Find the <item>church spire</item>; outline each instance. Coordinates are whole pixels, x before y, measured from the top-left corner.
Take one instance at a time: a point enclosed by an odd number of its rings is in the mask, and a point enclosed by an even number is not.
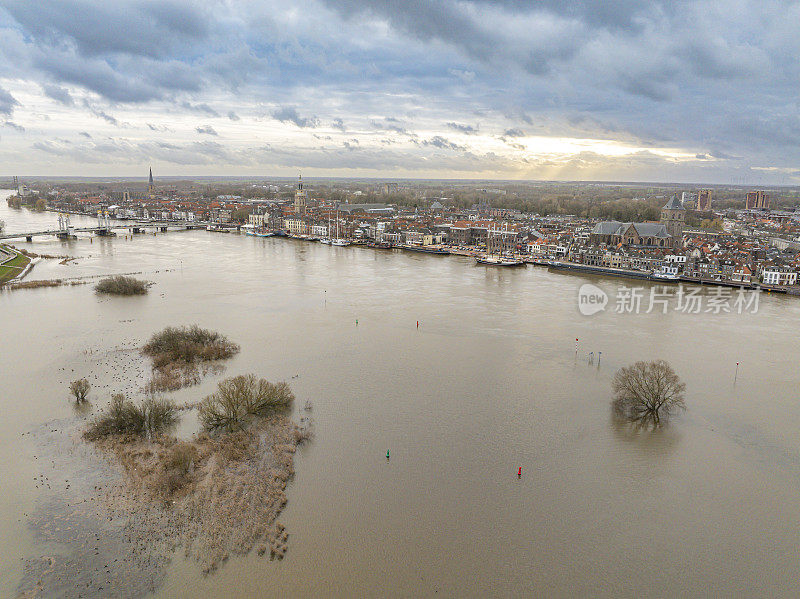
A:
[[[150,167],[149,176],[149,185],[152,186],[153,186],[154,183],[152,171],[152,167]]]

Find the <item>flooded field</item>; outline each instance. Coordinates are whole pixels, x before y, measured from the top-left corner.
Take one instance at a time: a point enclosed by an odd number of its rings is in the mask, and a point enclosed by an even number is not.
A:
[[[800,299],[762,295],[756,314],[615,313],[612,306],[593,316],[581,316],[577,302],[579,287],[589,281],[612,295],[621,282],[558,273],[535,267],[504,270],[476,266],[473,260],[194,231],[63,242],[50,238],[15,244],[37,253],[75,256],[75,261],[44,260],[35,266],[28,280],[136,272],[154,284],[147,296],[121,298],[96,296],[92,284],[0,292],[0,486],[0,596],[14,596],[42,580],[67,582],[42,588],[39,596],[63,596],[78,580],[92,590],[105,584],[129,589],[131,596],[179,597],[326,596],[677,596],[682,595],[797,596],[800,565],[800,419],[797,327]],[[297,451],[281,522],[290,536],[284,560],[234,555],[210,576],[180,549],[162,561],[155,538],[146,549],[124,534],[132,524],[92,504],[96,486],[112,484],[120,474],[76,435],[89,413],[75,410],[66,386],[82,376],[92,383],[89,412],[106,406],[113,392],[138,393],[150,374],[137,350],[151,334],[170,324],[195,324],[219,331],[241,346],[241,352],[201,383],[169,394],[179,403],[201,400],[225,376],[248,373],[290,383],[296,395],[295,419],[307,400],[313,402],[315,437]],[[611,379],[616,369],[637,359],[667,359],[687,384],[687,411],[662,431],[644,433],[616,424],[610,413]],[[53,228],[57,215],[9,210],[0,191],[0,215],[9,230]],[[68,558],[88,565],[80,571],[56,570]],[[197,424],[189,416],[178,431],[187,436]],[[116,559],[131,567],[113,568]]]

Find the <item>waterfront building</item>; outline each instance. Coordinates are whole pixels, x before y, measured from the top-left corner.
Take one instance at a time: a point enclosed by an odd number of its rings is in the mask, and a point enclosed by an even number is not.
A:
[[[254,227],[259,229],[264,227],[264,220],[265,214],[251,213],[248,217],[248,224]]]
[[[305,218],[298,216],[289,216],[284,219],[284,227],[290,234],[299,235],[304,235],[309,233],[310,229],[310,225]]]
[[[797,271],[785,266],[768,266],[763,269],[762,274],[762,280],[764,284],[779,285],[795,285],[797,282]]]

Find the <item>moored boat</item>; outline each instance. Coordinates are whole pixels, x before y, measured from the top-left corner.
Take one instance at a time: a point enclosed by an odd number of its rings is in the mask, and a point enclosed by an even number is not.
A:
[[[650,277],[655,280],[668,281],[676,281],[680,280],[680,276],[677,274],[672,272],[668,272],[656,271]]]
[[[440,255],[450,255],[450,250],[443,248],[436,248],[428,246],[402,245],[401,248],[405,250],[424,253]]]
[[[476,256],[476,262],[483,265],[500,266],[509,267],[524,266],[525,262],[522,260],[514,258],[498,256]]]

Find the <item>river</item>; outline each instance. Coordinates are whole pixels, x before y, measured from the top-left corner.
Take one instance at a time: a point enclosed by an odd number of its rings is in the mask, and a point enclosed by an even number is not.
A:
[[[300,402],[312,401],[316,437],[298,453],[282,521],[290,534],[286,559],[276,563],[254,555],[229,560],[215,575],[202,576],[196,564],[175,556],[155,597],[547,596],[797,596],[800,592],[800,453],[797,351],[798,298],[764,294],[755,314],[616,313],[612,308],[588,317],[578,312],[577,289],[588,281],[613,294],[620,282],[552,272],[542,268],[496,269],[478,266],[470,259],[319,245],[295,240],[193,231],[64,242],[50,238],[16,245],[40,253],[67,254],[81,258],[65,266],[52,259],[36,265],[29,280],[140,271],[155,284],[146,297],[108,299],[95,296],[91,285],[0,292],[0,455],[0,596],[13,596],[22,577],[24,559],[52,552],[33,535],[29,517],[40,495],[37,448],[27,433],[51,422],[77,418],[65,388],[70,376],[90,374],[87,354],[140,343],[165,325],[197,323],[221,332],[243,347],[225,374],[254,372],[271,380],[289,380]],[[662,430],[642,434],[615,423],[609,408],[614,370],[638,359],[667,359],[687,384],[687,410]],[[54,228],[56,214],[10,210],[0,191],[0,215],[9,230]],[[102,407],[119,380],[113,371],[97,372],[91,401]],[[199,398],[212,391],[219,377],[209,377],[201,385],[175,393],[179,400]]]

